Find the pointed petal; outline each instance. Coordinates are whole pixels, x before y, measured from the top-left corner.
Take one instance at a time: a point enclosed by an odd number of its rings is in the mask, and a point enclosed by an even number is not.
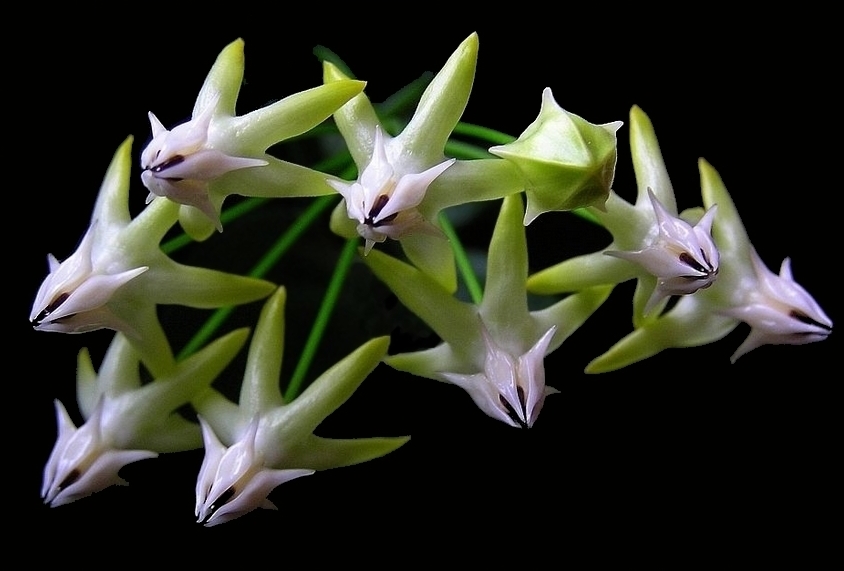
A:
[[[637,329],[623,338],[605,353],[589,363],[586,368],[586,373],[599,373],[613,371],[653,356],[665,349],[691,347],[707,344],[722,338],[732,331],[738,324],[738,320],[700,309],[698,301],[692,297],[682,297],[672,310],[655,321]]]
[[[482,353],[482,349],[477,312],[475,308],[456,299],[451,292],[425,273],[386,254],[374,250],[363,260],[381,281],[385,283],[404,305],[429,325],[440,337],[457,351],[462,352],[470,361],[474,360],[474,355]]]
[[[675,194],[663,158],[653,126],[649,118],[639,106],[633,106],[630,112],[630,142],[633,165],[638,188],[637,201],[637,206],[650,204],[648,196],[648,188],[652,189],[659,201],[670,213],[675,214],[677,209]]]
[[[468,101],[474,79],[479,44],[477,34],[473,33],[462,42],[449,58],[440,72],[436,75],[423,94],[414,115],[397,140],[407,150],[407,154],[423,164],[434,164],[440,162],[445,144],[463,113]]]
[[[252,302],[267,296],[276,289],[275,284],[265,280],[199,267],[189,266],[176,263],[168,258],[149,270],[147,283],[148,293],[157,304],[175,304],[198,308],[215,308]]]
[[[489,244],[486,281],[480,311],[483,321],[496,339],[523,338],[532,334],[531,328],[532,324],[528,318],[528,310],[526,294],[526,284],[528,268],[527,245],[524,226],[522,222],[524,212],[521,195],[516,194],[506,197],[502,202],[499,215]]]
[[[338,128],[349,149],[355,163],[361,171],[369,162],[373,152],[376,126],[380,124],[374,108],[365,93],[359,93],[336,111],[333,117]],[[349,79],[338,67],[327,61],[323,63],[323,74],[324,84]]]
[[[289,465],[307,466],[317,471],[354,465],[381,457],[397,449],[409,441],[410,437],[338,439],[324,438],[314,435],[310,435],[289,454],[288,461]]]
[[[441,236],[433,236],[427,233],[415,233],[404,236],[401,240],[402,249],[410,262],[433,280],[447,292],[452,293],[457,290],[457,276],[453,250],[448,240]]]
[[[233,134],[237,133],[237,144],[241,154],[258,155],[274,144],[305,133],[324,121],[349,100],[362,92],[366,82],[354,80],[337,80],[317,87],[293,94],[270,105],[251,112],[233,120],[230,128],[220,134],[224,140],[231,138]]]
[[[247,415],[256,416],[270,409],[282,406],[284,402],[279,386],[283,355],[285,326],[284,311],[286,300],[286,289],[280,286],[265,303],[260,314],[249,350],[246,367],[240,393],[239,404]]]
[[[133,137],[129,136],[123,142],[116,151],[109,165],[102,183],[93,211],[91,221],[96,221],[109,231],[114,227],[120,228],[130,223],[130,214],[128,204],[128,197],[131,166],[131,152]]]
[[[197,118],[210,104],[215,107],[214,115],[235,116],[236,103],[243,80],[245,59],[244,54],[244,41],[239,38],[226,46],[217,57],[204,82],[197,97],[193,111],[192,116]]]
[[[324,419],[342,405],[380,362],[386,354],[390,338],[385,336],[372,339],[359,347],[322,374],[289,404],[268,414],[269,432],[275,441],[292,443],[311,433]],[[273,454],[279,454],[279,450],[264,450],[266,463],[270,466],[280,465],[282,459],[278,457],[274,458]]]

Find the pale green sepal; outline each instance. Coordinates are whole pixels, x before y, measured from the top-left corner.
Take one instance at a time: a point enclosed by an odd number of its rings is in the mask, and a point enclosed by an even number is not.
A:
[[[219,185],[232,189],[232,194],[240,194],[233,189],[248,188],[250,191],[241,193],[253,197],[277,198],[294,197],[313,197],[333,194],[335,190],[326,183],[326,179],[333,178],[321,172],[293,163],[285,161],[266,155],[264,158],[267,164],[261,168],[237,170],[227,173],[220,178]]]
[[[250,346],[239,398],[240,405],[248,415],[257,415],[285,404],[279,384],[282,369],[285,332],[284,310],[286,301],[286,288],[278,287],[275,292],[263,305]]]
[[[93,208],[91,222],[97,221],[103,228],[124,227],[130,222],[131,218],[129,207],[129,184],[131,169],[131,151],[134,138],[130,135],[119,145],[108,166]]]
[[[373,250],[364,259],[365,263],[381,281],[385,283],[404,305],[428,324],[439,337],[467,359],[474,360],[472,356],[482,348],[477,308],[456,299],[449,290],[437,281],[416,268],[379,251]]]
[[[649,201],[647,189],[650,188],[665,208],[672,212],[677,212],[677,206],[674,192],[658,142],[652,122],[639,106],[635,105],[630,110],[630,137],[631,155],[637,186],[637,196],[636,203],[637,207],[647,207]]]
[[[250,155],[262,153],[273,144],[303,134],[328,119],[338,109],[354,97],[362,92],[366,82],[354,80],[339,80],[290,95],[270,105],[233,119],[229,128],[231,139],[238,138],[238,149]]]
[[[246,341],[248,329],[243,328],[232,332],[216,340],[189,358],[177,364],[165,375],[156,375],[154,382],[142,383],[139,368],[139,357],[132,344],[120,333],[116,334],[105,355],[98,374],[94,372],[89,353],[85,350],[80,351],[78,358],[77,393],[80,411],[87,420],[101,399],[106,399],[107,419],[119,418],[120,432],[112,435],[111,441],[117,447],[127,449],[139,448],[153,450],[160,453],[194,449],[202,445],[198,426],[183,419],[175,410],[187,403],[210,384],[231,361]]]
[[[437,177],[428,188],[424,202],[419,209],[427,220],[435,220],[440,211],[452,206],[471,202],[495,200],[511,194],[522,192],[525,186],[524,179],[518,168],[512,162],[497,158],[490,159],[459,160]]]
[[[226,46],[217,57],[200,89],[193,108],[192,116],[196,117],[210,105],[216,103],[214,116],[235,116],[237,99],[242,85],[245,65],[244,42],[241,37]]]
[[[524,221],[525,226],[542,213],[549,211],[564,211],[589,206],[603,209],[613,183],[617,155],[617,140],[616,133],[623,123],[619,121],[602,125],[591,124],[580,117],[562,109],[554,100],[550,87],[543,90],[543,97],[539,116],[513,143],[489,148],[490,152],[516,164],[525,177],[528,203]]]
[[[426,350],[396,354],[385,357],[384,363],[397,370],[410,373],[416,376],[444,382],[448,382],[439,374],[444,371],[451,371],[461,373],[471,373],[477,370],[473,360],[469,359],[467,355],[455,352],[451,344],[442,343],[434,347]]]
[[[708,311],[700,311],[697,303],[689,303],[690,297],[686,296],[680,300],[675,308],[658,319],[635,330],[614,345],[605,353],[591,361],[585,369],[585,373],[602,373],[617,370],[655,355],[666,349],[692,347],[706,344],[719,340],[731,332],[738,324],[738,320],[718,315]]]
[[[552,295],[573,292],[587,288],[602,285],[614,285],[635,278],[639,273],[633,265],[624,260],[607,256],[601,251],[593,253],[575,257],[540,271],[528,277],[527,282],[527,291],[540,295]]]
[[[292,463],[310,468],[317,471],[354,465],[379,458],[399,448],[410,440],[410,436],[402,437],[340,439],[320,437],[312,434],[290,451]]]
[[[386,355],[390,340],[387,335],[369,340],[323,373],[290,403],[281,408],[268,413],[268,422],[278,434],[281,442],[287,439],[283,436],[297,434],[310,434],[329,415],[342,405],[354,392]]]
[[[514,338],[518,340],[540,336],[544,331],[536,331],[529,315],[526,292],[526,281],[528,269],[527,243],[522,220],[524,211],[520,194],[508,196],[503,200],[489,246],[484,294],[480,308],[480,314],[489,330],[498,340]]]
[[[746,275],[752,274],[751,242],[737,209],[719,173],[705,159],[700,159],[698,163],[700,174],[701,192],[705,208],[718,204],[718,216],[712,232],[721,253],[722,266],[718,281],[708,290],[703,292],[714,298],[720,305],[729,306],[738,303],[744,294],[742,285]]]
[[[408,154],[419,158],[421,162],[427,164],[434,164],[443,160],[442,150],[463,113],[468,102],[474,80],[478,51],[478,33],[472,33],[456,49],[425,90],[412,118],[402,132],[397,138]]]
[[[346,239],[353,239],[359,237],[356,221],[350,218],[347,213],[345,202],[341,200],[332,211],[330,218],[329,225],[331,231],[340,237]]]
[[[454,293],[457,289],[457,275],[453,250],[449,241],[444,237],[435,237],[422,233],[407,235],[401,241],[403,251],[411,263],[438,283],[449,293]]]
[[[349,150],[356,165],[360,168],[368,163],[373,152],[376,126],[380,124],[377,114],[369,99],[365,93],[359,93],[334,113],[334,120]],[[326,61],[323,65],[323,79],[326,84],[339,81],[346,81],[350,79],[335,65]]]
[[[266,297],[276,288],[275,284],[266,280],[233,274],[200,267],[182,265],[167,259],[166,262],[150,269],[148,279],[151,288],[158,286],[165,291],[157,291],[157,303],[174,304],[197,308],[215,308],[252,302]],[[168,284],[164,289],[160,284]]]
[[[198,209],[192,206],[183,205],[179,205],[179,224],[183,231],[193,240],[197,242],[203,242],[212,236],[217,230],[216,223]],[[155,201],[163,203],[165,201]]]

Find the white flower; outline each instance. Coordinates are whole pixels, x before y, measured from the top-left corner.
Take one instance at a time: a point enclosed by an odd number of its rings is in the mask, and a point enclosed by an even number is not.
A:
[[[383,456],[407,442],[408,437],[335,439],[316,436],[313,431],[351,395],[386,354],[390,338],[382,337],[370,340],[318,377],[299,395],[286,402],[279,387],[279,375],[283,353],[285,289],[280,287],[264,305],[250,347],[238,405],[213,389],[205,391],[192,402],[201,420],[205,445],[205,457],[197,479],[195,513],[200,523],[211,526],[229,521],[258,508],[275,508],[267,496],[277,486],[292,479],[311,474],[315,471],[348,466]]]
[[[356,181],[325,180],[345,198],[332,212],[330,226],[333,232],[344,238],[364,237],[366,241],[364,253],[368,254],[375,244],[390,238],[399,241],[401,248],[410,262],[452,292],[458,288],[454,255],[450,243],[438,226],[440,213],[448,207],[464,203],[497,199],[523,190],[525,183],[519,168],[511,161],[495,158],[456,161],[445,156],[445,147],[468,102],[474,80],[479,45],[477,34],[471,34],[455,50],[424,91],[412,117],[400,132],[393,137],[380,124],[376,111],[364,92],[356,95],[334,113],[333,117],[357,167],[358,177]],[[326,85],[349,80],[343,72],[328,62],[324,62],[324,81]]]
[[[214,308],[250,302],[269,295],[276,287],[268,281],[177,263],[161,251],[160,242],[178,219],[179,206],[169,201],[162,201],[148,206],[134,218],[129,215],[128,198],[132,138],[128,137],[117,150],[108,168],[99,192],[90,223],[76,251],[61,263],[52,255],[48,256],[49,272],[39,288],[30,312],[30,321],[37,331],[80,333],[103,329],[119,330],[128,337],[154,376],[168,373],[174,363],[173,353],[156,314],[158,304],[173,304],[202,308]]]
[[[495,343],[486,328],[482,324],[482,330],[486,351],[483,370],[479,373],[469,375],[453,373],[440,373],[442,378],[466,390],[478,407],[488,415],[514,427],[532,427],[538,417],[547,395],[560,391],[545,385],[544,358],[557,326],[552,326],[524,355],[514,356]]]
[[[48,254],[49,273],[38,289],[30,314],[30,322],[36,330],[73,333],[81,333],[106,328],[117,330],[131,331],[131,326],[115,314],[107,305],[118,290],[131,280],[149,269],[147,265],[125,269],[121,265],[112,263],[100,263],[101,248],[95,249],[99,242],[96,238],[97,226],[96,221],[87,230],[77,250],[63,262],[59,262],[52,254]]]
[[[717,208],[714,204],[694,226],[682,219],[671,214],[660,202],[649,187],[648,193],[656,218],[655,228],[658,233],[647,247],[636,251],[605,251],[604,254],[628,260],[638,264],[657,278],[657,285],[643,310],[646,315],[662,300],[673,295],[688,295],[712,285],[717,277],[720,259],[719,252],[712,239],[711,229]]]
[[[328,180],[328,184],[340,193],[344,198],[348,216],[358,222],[357,231],[366,240],[365,253],[369,253],[374,244],[382,242],[389,238],[399,241],[403,236],[420,231],[438,235],[440,231],[423,217],[416,208],[424,199],[428,186],[443,172],[454,163],[455,159],[445,160],[419,173],[402,173],[394,166],[395,158],[388,157],[388,152],[402,152],[401,148],[389,147],[379,124],[375,128],[375,139],[371,161],[363,170],[358,180],[352,183]]]
[[[156,378],[153,382],[142,382],[139,369],[139,357],[124,335],[116,334],[104,358],[98,374],[94,369],[90,356],[84,348],[79,354],[77,372],[77,401],[85,422],[77,428],[62,403],[55,401],[58,430],[58,437],[44,469],[41,494],[45,502],[53,507],[67,504],[112,486],[127,484],[117,473],[123,466],[139,460],[156,457],[160,453],[176,452],[198,448],[201,444],[199,427],[181,416],[177,409],[187,404],[199,391],[206,389],[235,356],[247,338],[248,330],[240,329],[220,338],[189,358],[182,361],[166,376]]]
[[[753,349],[766,344],[777,344],[800,345],[823,340],[832,332],[833,323],[810,294],[793,279],[789,257],[782,262],[779,276],[768,269],[758,255],[755,249],[751,248],[751,260],[756,279],[756,287],[747,289],[744,304],[721,311],[725,314],[747,322],[751,327],[750,334],[731,357],[731,363]]]
[[[209,130],[215,107],[213,102],[199,116],[170,130],[166,129],[151,111],[149,117],[153,138],[141,154],[142,182],[150,192],[147,203],[157,196],[166,197],[180,204],[196,207],[215,223],[218,231],[223,231],[216,208],[209,198],[208,183],[228,172],[244,168],[266,166],[267,160],[230,156],[214,148],[209,142]]]
[[[272,469],[266,467],[260,448],[255,448],[260,422],[256,419],[252,421],[242,439],[227,448],[221,443],[207,423],[200,417],[205,448],[205,456],[197,479],[195,514],[200,522],[209,527],[227,522],[259,507],[267,509],[278,509],[267,497],[274,488],[287,481],[315,473],[310,469]]]
[[[463,388],[486,415],[512,426],[529,428],[535,424],[547,395],[559,392],[545,384],[544,357],[559,347],[607,298],[612,288],[607,286],[586,289],[541,309],[529,311],[525,286],[528,266],[523,206],[520,194],[504,198],[488,251],[487,272],[482,301],[478,304],[461,301],[436,281],[411,265],[376,250],[364,260],[376,276],[383,281],[407,308],[426,322],[443,342],[433,348],[388,356],[384,361],[393,368],[427,378],[451,383]]]
[[[216,59],[199,92],[189,121],[167,130],[153,113],[148,113],[153,137],[141,155],[142,181],[150,192],[147,202],[160,195],[186,207],[180,212],[180,222],[184,230],[196,240],[204,240],[215,230],[222,231],[220,213],[224,200],[231,194],[255,197],[319,196],[333,193],[323,173],[282,160],[269,154],[266,149],[280,142],[306,132],[327,119],[337,108],[362,91],[365,83],[349,79],[295,93],[264,107],[237,116],[235,109],[244,74],[244,42],[238,39],[226,46]]]
[[[75,426],[62,403],[57,400],[55,402],[59,435],[44,470],[41,494],[44,502],[52,507],[56,507],[67,504],[102,490],[113,485],[126,485],[126,481],[119,477],[118,471],[127,464],[144,459],[157,457],[158,453],[148,450],[130,450],[115,448],[109,437],[109,423],[117,420],[106,415],[104,420],[104,407],[102,403],[96,407],[93,415],[79,429]]]

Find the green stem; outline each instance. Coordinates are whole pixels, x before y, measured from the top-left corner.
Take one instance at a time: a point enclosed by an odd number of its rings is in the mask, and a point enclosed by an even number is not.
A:
[[[473,302],[479,305],[483,297],[483,291],[466,252],[453,226],[443,211],[439,217],[440,226],[448,238],[455,256],[457,266]]]
[[[323,212],[336,201],[337,195],[326,195],[316,199],[309,206],[297,219],[284,234],[280,236],[268,252],[263,256],[259,262],[249,273],[249,277],[262,278],[295,243],[298,239],[316,219]],[[192,354],[206,344],[217,330],[225,321],[233,310],[234,306],[228,306],[216,310],[179,353],[177,359],[181,360]]]
[[[510,143],[517,139],[510,135],[490,128],[463,122],[459,122],[453,130],[453,134],[464,135],[488,142],[494,145],[502,145]]]
[[[342,289],[343,284],[356,254],[358,238],[347,239],[338,261],[319,310],[299,360],[284,395],[285,402],[290,402],[298,396],[301,386],[314,357]]]

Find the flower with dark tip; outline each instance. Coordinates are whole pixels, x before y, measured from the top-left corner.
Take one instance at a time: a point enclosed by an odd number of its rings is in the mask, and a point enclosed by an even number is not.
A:
[[[30,320],[35,330],[68,333],[82,333],[102,329],[120,331],[129,339],[153,375],[167,374],[175,363],[173,353],[159,321],[156,309],[159,304],[174,304],[198,308],[215,308],[251,302],[268,296],[276,286],[268,281],[209,269],[184,265],[174,261],[161,250],[160,242],[178,219],[179,207],[175,202],[160,201],[150,204],[134,218],[130,217],[128,197],[132,138],[128,137],[117,150],[106,172],[92,215],[90,225],[76,251],[61,263],[49,254],[49,273],[40,286],[31,309]]]
[[[180,363],[167,375],[145,383],[141,381],[138,356],[124,335],[116,333],[104,358],[98,374],[94,369],[89,353],[84,349],[79,353],[77,373],[77,400],[85,422],[77,428],[61,401],[55,401],[58,430],[58,437],[44,469],[41,495],[45,503],[55,507],[70,503],[114,485],[126,485],[117,472],[127,464],[156,457],[160,454],[197,449],[202,443],[199,426],[183,418],[177,409],[187,404],[200,391],[208,387],[214,379],[231,361],[243,345],[249,330],[241,329],[228,334]]]
[[[334,113],[334,119],[359,171],[355,181],[327,181],[345,200],[333,210],[330,224],[332,231],[345,238],[363,237],[366,241],[364,253],[368,254],[375,244],[390,239],[398,240],[407,259],[452,292],[458,287],[453,251],[439,225],[438,215],[445,208],[464,203],[496,199],[524,190],[524,180],[517,168],[508,161],[497,158],[456,160],[445,157],[445,146],[467,105],[474,80],[478,51],[478,35],[473,33],[461,43],[426,88],[412,118],[398,135],[392,136],[385,130],[365,93],[358,94]],[[349,79],[338,67],[326,61],[324,65],[324,80],[327,85]]]
[[[322,470],[353,465],[383,456],[403,445],[410,437],[340,439],[317,436],[314,431],[323,420],[346,401],[386,354],[389,338],[380,336],[364,344],[314,380],[300,395],[288,402],[282,396],[279,385],[283,349],[285,290],[280,287],[264,305],[250,347],[238,406],[211,387],[192,401],[202,423],[205,446],[205,457],[197,477],[195,513],[199,522],[209,527],[230,521],[258,508],[276,508],[267,496],[276,487],[284,482]]]
[[[364,82],[349,79],[315,87],[286,97],[267,106],[239,116],[235,112],[236,101],[243,81],[244,65],[244,42],[239,39],[230,44],[220,53],[199,92],[190,120],[169,130],[150,112],[152,139],[141,154],[142,182],[149,191],[148,202],[158,196],[165,197],[189,208],[183,211],[180,220],[184,229],[197,240],[205,239],[216,229],[221,232],[220,210],[226,197],[233,194],[246,196],[277,197],[319,196],[333,193],[332,188],[326,184],[327,175],[277,158],[267,153],[269,147],[292,137],[303,134],[328,118],[335,110],[362,91]]]
[[[525,286],[528,264],[521,195],[516,194],[505,198],[490,242],[483,299],[477,304],[462,301],[419,270],[389,255],[374,250],[364,259],[367,264],[408,309],[425,321],[442,340],[435,348],[391,355],[384,361],[393,368],[419,376],[454,384],[464,389],[480,409],[489,416],[514,427],[533,427],[548,395],[559,391],[545,384],[544,357],[559,347],[607,298],[612,288],[607,286],[591,288],[565,298],[543,309],[529,311]]]

